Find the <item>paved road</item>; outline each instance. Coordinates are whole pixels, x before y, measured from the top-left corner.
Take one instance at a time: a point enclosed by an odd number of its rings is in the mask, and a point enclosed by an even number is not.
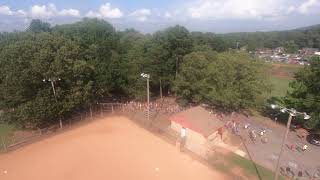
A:
[[[280,152],[282,140],[285,132],[285,126],[273,122],[263,123],[256,119],[249,119],[245,122],[249,122],[251,125],[250,129],[254,129],[259,132],[260,132],[262,128],[267,128],[268,143],[262,143],[259,135],[255,144],[250,140],[248,130],[243,128],[240,130],[240,134],[247,139],[246,143],[250,154],[255,162],[268,168],[274,170],[276,166],[277,159]],[[283,155],[282,160],[281,167],[290,167],[296,173],[300,170],[304,171],[303,175],[308,176],[305,172],[306,169],[309,174],[313,174],[317,168],[320,169],[320,147],[309,144],[306,140],[302,140],[297,136],[295,132],[290,132],[288,136],[287,143]],[[292,143],[299,144],[301,146],[306,143],[309,146],[306,152],[293,151],[288,148]],[[245,150],[244,146],[242,150]],[[241,122],[244,124],[244,121]]]

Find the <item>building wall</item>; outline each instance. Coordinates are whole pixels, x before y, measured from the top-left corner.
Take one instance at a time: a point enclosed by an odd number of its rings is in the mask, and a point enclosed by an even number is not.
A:
[[[187,128],[186,131],[186,141],[185,148],[201,156],[205,157],[207,153],[207,150],[206,145],[207,141],[206,138],[199,133]],[[180,133],[182,126],[179,124],[173,121],[171,121],[171,128],[177,132],[180,136]]]

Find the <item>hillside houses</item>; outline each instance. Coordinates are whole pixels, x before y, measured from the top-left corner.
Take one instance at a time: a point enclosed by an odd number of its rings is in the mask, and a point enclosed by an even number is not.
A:
[[[254,55],[257,57],[265,60],[268,62],[279,62],[293,64],[298,64],[303,65],[308,64],[308,60],[313,56],[320,56],[320,50],[317,48],[303,48],[299,50],[297,54],[295,54],[285,53],[285,48],[283,47],[278,47],[273,49],[269,48],[260,48],[255,50]]]

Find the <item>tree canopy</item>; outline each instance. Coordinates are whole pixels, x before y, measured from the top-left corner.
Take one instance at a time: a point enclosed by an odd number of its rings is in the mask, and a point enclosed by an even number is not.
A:
[[[51,25],[48,23],[42,21],[38,19],[33,19],[35,20],[32,20],[28,28],[27,27],[27,31],[30,31],[35,33],[46,32],[50,32],[51,30]]]
[[[190,32],[184,27],[178,25],[150,34],[143,34],[133,29],[118,31],[109,23],[103,20],[86,18],[78,22],[51,27],[50,24],[37,20],[32,21],[29,28],[23,32],[0,33],[0,110],[4,112],[0,116],[0,120],[19,124],[25,126],[39,127],[56,121],[58,117],[67,117],[73,113],[89,106],[96,102],[111,98],[120,98],[145,100],[145,80],[139,76],[142,72],[151,74],[150,83],[151,96],[157,97],[160,93],[164,95],[174,94],[184,103],[206,103],[212,106],[230,110],[239,110],[259,106],[264,100],[263,94],[267,92],[267,83],[263,78],[263,63],[251,58],[248,54],[230,51],[227,41],[221,36],[212,33]]]
[[[309,128],[316,129],[320,129],[320,57],[314,57],[311,61],[310,66],[305,66],[305,68],[297,73],[296,72],[295,79],[290,85],[292,89],[287,95],[284,99],[284,101],[288,107],[291,107],[303,112],[306,112],[311,115],[311,120],[305,121],[305,125]]]
[[[179,74],[175,83],[175,90],[182,101],[197,103],[206,103],[212,106],[228,111],[244,109],[255,107],[258,104],[263,102],[264,94],[269,88],[268,82],[264,81],[265,77],[261,62],[252,58],[245,54],[236,52],[219,54],[211,51],[203,52],[194,52],[185,56],[181,69],[181,73]]]

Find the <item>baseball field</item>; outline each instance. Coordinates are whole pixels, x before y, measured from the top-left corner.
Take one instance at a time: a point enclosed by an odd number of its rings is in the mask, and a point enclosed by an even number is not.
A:
[[[220,179],[228,179],[228,177],[193,159],[186,154],[179,151],[174,145],[170,144],[158,137],[137,125],[128,119],[123,117],[111,117],[97,120],[96,120],[67,131],[4,154],[0,154],[0,180],[90,180],[126,180],[133,179],[144,180],[163,179],[167,180],[174,179],[192,180],[197,179],[205,180]]]

